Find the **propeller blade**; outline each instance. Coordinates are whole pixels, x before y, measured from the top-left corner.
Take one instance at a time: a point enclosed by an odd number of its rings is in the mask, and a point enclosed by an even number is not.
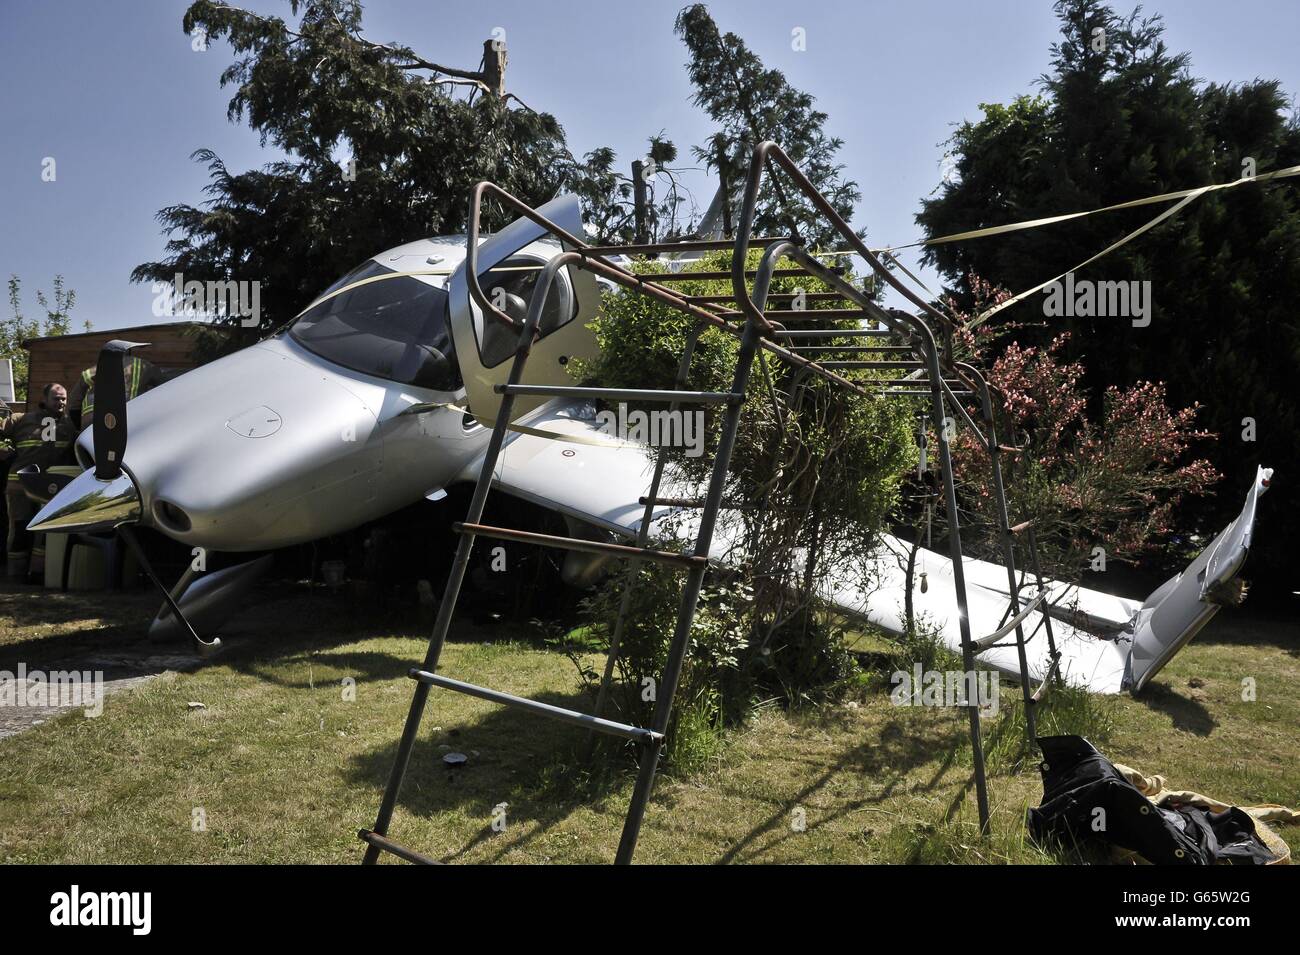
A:
[[[137,343],[114,339],[104,345],[98,357],[94,386],[95,396],[95,411],[93,425],[96,478],[107,481],[117,478],[122,472],[121,462],[127,445],[126,386],[124,374],[124,362],[133,348],[146,347],[147,343]]]

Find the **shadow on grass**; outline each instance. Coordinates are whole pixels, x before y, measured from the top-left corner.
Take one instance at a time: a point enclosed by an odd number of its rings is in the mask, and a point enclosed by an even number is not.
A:
[[[497,837],[491,825],[494,808],[505,802],[512,831],[519,832],[521,822],[531,824],[524,833],[504,841],[487,861],[494,861],[529,844],[581,807],[603,808],[606,799],[630,780],[634,766],[631,746],[600,747],[589,761],[586,757],[588,731],[508,708],[497,708],[474,721],[443,729],[438,724],[438,694],[449,692],[435,689],[421,723],[421,732],[414,745],[397,804],[421,819],[452,812],[485,821],[481,829],[459,848],[442,858],[449,862],[465,856],[482,843]],[[393,726],[393,743],[354,757],[344,776],[350,783],[373,789],[376,810],[396,757],[401,726]],[[593,706],[590,695],[581,691],[569,694],[550,692],[529,694],[529,698],[555,706],[586,712]],[[468,755],[468,761],[459,768],[447,767],[442,758],[450,749]],[[390,833],[399,842],[405,842],[400,831]]]
[[[296,656],[305,668],[311,663],[328,670],[340,670],[361,682],[386,681],[406,677],[411,667],[420,664],[420,659],[375,651],[329,652],[329,647],[317,641],[306,647],[282,648],[277,652],[269,652],[265,649],[224,658],[220,662],[241,674],[252,677],[263,683],[286,689],[308,689],[320,683],[323,677],[310,675],[301,679],[287,679],[276,671]]]
[[[20,662],[31,668],[42,668],[87,656],[130,652],[142,641],[144,628],[153,612],[152,604],[137,591],[117,592],[100,601],[99,595],[71,594],[9,585],[0,590],[0,618],[8,618],[16,629],[43,631],[15,638],[9,633],[0,634],[0,668],[15,673]],[[144,644],[143,654],[162,652],[158,648]]]
[[[14,629],[0,634],[0,668],[12,670],[20,660],[31,666],[39,662],[61,660],[80,653],[127,646],[141,639],[156,602],[139,591],[96,593],[64,593],[32,587],[0,584],[0,619],[7,620]],[[42,632],[15,638],[14,632],[38,629]]]
[[[932,726],[915,733],[915,728],[891,722],[878,731],[878,738],[871,742],[864,742],[844,750],[828,765],[821,759],[815,760],[819,771],[797,793],[781,802],[766,818],[733,844],[717,860],[718,864],[754,862],[787,840],[813,832],[853,813],[874,810],[884,812],[877,805],[898,796],[910,771],[933,761],[937,751],[944,755],[927,781],[902,788],[902,793],[908,795],[934,791],[951,768],[960,750],[962,734],[958,727],[937,734]],[[808,820],[802,832],[797,833],[787,824],[793,811],[825,787],[841,772],[859,773],[883,781],[881,791],[875,795],[845,802],[833,811]],[[775,837],[760,846],[755,844],[765,837]]]
[[[0,670],[16,671],[20,663],[25,663],[28,668],[50,668],[50,664],[62,664],[74,662],[80,659],[108,652],[135,652],[139,649],[140,637],[123,628],[111,626],[86,628],[48,636],[41,636],[0,645]],[[146,645],[139,655],[145,656],[150,648]]]
[[[151,590],[113,591],[62,594],[55,592],[8,588],[0,594],[0,615],[10,617],[20,627],[59,628],[50,632],[0,644],[0,668],[13,669],[19,661],[31,667],[57,662],[74,664],[108,655],[126,667],[136,663],[147,668],[152,659],[167,659],[169,668],[193,671],[218,664],[252,673],[261,662],[280,661],[295,654],[358,641],[359,628],[366,624],[366,615],[331,595],[312,595],[298,588],[282,596],[262,595],[248,611],[236,615],[229,626],[221,628],[222,649],[213,655],[200,657],[186,641],[152,642],[146,633],[162,599]],[[102,621],[102,626],[84,626],[88,620]],[[270,679],[266,672],[257,672],[258,677]]]
[[[1205,706],[1198,701],[1178,693],[1169,684],[1162,682],[1151,682],[1133,698],[1150,709],[1166,714],[1175,728],[1204,737],[1210,735],[1218,724]]]
[[[380,681],[404,678],[412,667],[420,665],[425,657],[431,628],[415,607],[380,608],[357,605],[327,594],[285,602],[278,616],[288,624],[280,627],[274,619],[258,620],[256,634],[238,636],[214,661],[266,683],[289,689],[306,689],[313,685],[314,677],[290,678],[277,671],[296,657],[303,666],[314,665],[330,670],[339,670],[359,680]],[[479,626],[469,611],[455,615],[447,643],[468,645],[506,642],[542,647],[536,628],[513,622],[493,621]],[[339,650],[335,649],[375,639],[411,640],[417,643],[407,655],[374,650]],[[303,626],[304,619],[314,624],[321,617],[323,626]]]
[[[48,590],[35,585],[21,585],[0,581],[0,617],[10,617],[20,626],[38,625],[55,626],[92,617],[128,624],[142,610],[151,606],[156,607],[162,600],[154,591],[141,588],[113,591],[70,591]]]
[[[20,628],[45,631],[0,644],[0,669],[16,673],[20,663],[31,669],[102,669],[107,679],[172,671],[194,673],[217,665],[267,684],[288,689],[307,689],[317,682],[309,667],[340,670],[363,681],[398,680],[424,658],[423,645],[407,656],[370,649],[333,650],[376,637],[428,641],[429,626],[415,605],[381,607],[370,601],[358,602],[319,586],[276,581],[261,586],[246,607],[221,628],[222,648],[215,654],[200,657],[187,641],[152,642],[146,634],[161,599],[152,589],[63,593],[7,585],[0,588],[0,614]],[[457,616],[450,642],[529,641],[532,633],[517,624],[497,623],[481,628]],[[287,678],[282,671],[297,658],[302,663],[303,678]]]
[[[446,812],[485,820],[475,834],[440,860],[448,863],[466,857],[486,842],[499,839],[490,822],[494,808],[506,802],[512,830],[521,822],[529,824],[523,834],[504,841],[484,861],[495,861],[530,844],[582,807],[615,813],[622,822],[635,769],[635,748],[607,738],[588,759],[586,731],[507,709],[495,710],[475,722],[448,730],[438,729],[436,694],[422,721],[421,733],[414,746],[398,804],[412,815],[427,819]],[[805,803],[841,772],[862,774],[884,782],[879,793],[841,804],[832,812],[809,820],[805,832],[819,829],[855,812],[871,810],[903,793],[931,792],[939,786],[961,752],[961,729],[917,731],[891,723],[873,740],[845,749],[831,760],[807,758],[811,778],[793,795],[780,801],[766,818],[728,848],[716,861],[720,864],[757,860],[793,835],[786,823],[794,808]],[[349,783],[373,788],[377,807],[396,756],[400,727],[395,726],[393,743],[354,758],[346,774]],[[529,696],[547,704],[590,712],[592,698],[585,692],[566,694],[549,692]],[[448,746],[471,757],[462,769],[449,769],[441,761]],[[657,785],[652,800],[657,807],[670,809],[677,803],[671,788]],[[908,773],[935,760],[942,753],[934,772],[923,780],[907,786]],[[659,774],[659,782],[672,775],[671,766]],[[401,832],[393,830],[391,836],[403,843]],[[759,839],[776,837],[757,847]]]

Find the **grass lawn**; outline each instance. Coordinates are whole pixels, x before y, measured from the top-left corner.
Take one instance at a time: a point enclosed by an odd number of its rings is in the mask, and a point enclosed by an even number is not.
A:
[[[356,607],[341,597],[284,589],[244,615],[224,655],[110,697],[99,719],[71,712],[0,742],[0,862],[358,862],[363,851],[354,830],[372,824],[412,691],[406,670],[424,654],[426,629],[411,617]],[[1016,690],[1004,686],[1001,717],[986,727],[995,770],[990,782],[994,813],[992,837],[977,839],[964,712],[892,706],[882,691],[848,703],[794,714],[768,707],[732,735],[709,767],[685,777],[661,776],[636,855],[642,863],[789,862],[1057,862],[1026,842],[1022,815],[1042,794],[1035,766],[1015,766]],[[598,863],[613,859],[631,784],[630,769],[593,781],[572,770],[584,733],[457,694],[434,689],[391,833],[399,842],[447,861]],[[1238,805],[1300,802],[1300,636],[1294,623],[1226,611],[1163,672],[1142,699],[1088,697],[1088,731],[1108,757]],[[0,669],[41,666],[90,647],[149,653],[137,636],[158,602],[145,592],[84,597],[0,591]],[[571,661],[532,642],[524,630],[461,624],[439,667],[444,674],[562,705],[586,709]],[[448,749],[468,754],[468,765],[451,771],[441,761]],[[1241,680],[1256,680],[1257,701],[1241,701]],[[1073,709],[1043,716],[1061,725],[1080,718]],[[505,826],[495,832],[492,814],[504,802]],[[356,680],[355,701],[345,699],[344,678]],[[1295,848],[1300,829],[1280,833]]]

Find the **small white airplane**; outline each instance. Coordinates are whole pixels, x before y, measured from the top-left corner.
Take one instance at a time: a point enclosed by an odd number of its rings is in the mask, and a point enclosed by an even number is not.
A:
[[[75,449],[85,472],[59,487],[52,474],[26,484],[56,491],[28,526],[47,533],[120,530],[133,547],[132,526],[148,526],[177,541],[212,552],[269,551],[347,531],[477,477],[500,398],[492,388],[505,382],[517,339],[513,330],[485,319],[469,298],[464,271],[466,236],[448,236],[410,242],[376,256],[335,282],[288,326],[257,344],[190,372],[127,403],[124,394],[98,394],[95,426],[80,436]],[[1249,550],[1257,497],[1267,488],[1272,471],[1261,469],[1240,516],[1182,573],[1140,602],[1051,581],[1048,598],[1025,619],[1030,672],[1021,674],[1015,649],[989,645],[979,659],[1017,678],[1043,679],[1051,662],[1041,632],[1044,612],[1052,616],[1065,679],[1100,692],[1140,689],[1214,614]],[[639,529],[652,467],[647,448],[609,438],[584,402],[521,398],[493,487],[564,515],[574,536],[633,538]],[[565,366],[571,358],[593,356],[597,345],[588,324],[600,307],[602,290],[588,271],[561,270],[545,304],[540,337],[528,360],[527,381],[536,384],[573,384]],[[540,267],[563,248],[530,220],[521,219],[480,243],[478,260],[481,285],[508,314],[523,320]],[[270,559],[266,557],[196,578],[190,572],[168,593],[153,630],[187,633],[214,632]],[[840,610],[901,633],[904,582],[894,553],[909,545],[886,536],[877,551],[862,558],[877,583],[870,591],[849,581],[862,580],[860,566],[824,594]],[[918,559],[930,586],[914,595],[917,611],[954,650],[961,645],[949,559],[925,550]],[[1010,597],[1004,567],[968,559],[965,563],[973,633],[995,633],[1006,621]],[[537,211],[573,234],[583,234],[577,198],[561,195]],[[589,583],[609,558],[573,553],[566,558],[566,580]],[[114,341],[101,356],[101,371],[112,368],[136,344]],[[676,508],[655,510],[656,526],[673,524]],[[718,557],[728,550],[725,533],[714,544]],[[100,384],[122,376],[100,372]]]

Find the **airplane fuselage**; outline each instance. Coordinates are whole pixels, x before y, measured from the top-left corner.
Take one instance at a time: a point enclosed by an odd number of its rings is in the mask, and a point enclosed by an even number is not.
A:
[[[268,551],[338,533],[393,512],[448,484],[485,446],[489,431],[450,406],[404,415],[413,405],[459,402],[462,396],[385,381],[340,367],[310,352],[284,333],[194,370],[129,402],[131,447],[125,463],[141,490],[142,522],[183,543],[218,551]],[[90,430],[78,439],[78,454],[86,464],[94,459]]]

